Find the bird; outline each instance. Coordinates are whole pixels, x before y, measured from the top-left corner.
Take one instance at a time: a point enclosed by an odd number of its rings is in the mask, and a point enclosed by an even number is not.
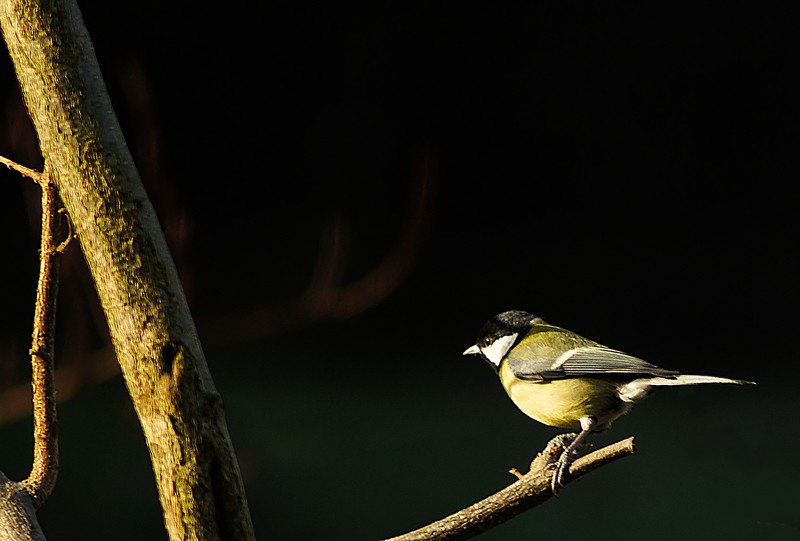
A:
[[[483,358],[499,376],[505,390],[515,405],[526,415],[543,424],[579,432],[559,435],[550,444],[558,443],[564,450],[556,461],[550,489],[557,494],[573,461],[578,457],[590,434],[607,430],[613,422],[661,387],[717,383],[722,384],[751,385],[750,381],[713,376],[681,374],[677,371],[665,369],[618,350],[607,347],[563,328],[553,325],[526,311],[510,310],[496,315],[487,321],[480,330],[476,342],[464,351],[462,355],[477,355]]]

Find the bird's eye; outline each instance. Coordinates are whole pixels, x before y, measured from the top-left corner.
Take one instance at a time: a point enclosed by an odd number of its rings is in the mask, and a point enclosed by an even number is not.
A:
[[[481,343],[483,347],[488,347],[492,342],[491,338],[487,336],[481,339]]]

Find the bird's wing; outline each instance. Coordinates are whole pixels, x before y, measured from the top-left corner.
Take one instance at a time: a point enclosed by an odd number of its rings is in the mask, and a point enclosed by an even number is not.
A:
[[[519,355],[512,351],[506,361],[516,377],[525,380],[547,380],[620,374],[628,374],[648,376],[674,376],[677,372],[660,368],[641,359],[629,355],[623,352],[598,345],[584,345],[563,351],[559,354],[541,351],[533,355]]]

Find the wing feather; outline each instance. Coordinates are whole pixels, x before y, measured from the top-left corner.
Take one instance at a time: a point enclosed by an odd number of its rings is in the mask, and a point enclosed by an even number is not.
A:
[[[587,345],[565,351],[559,355],[545,355],[526,360],[514,356],[513,352],[508,356],[507,361],[514,374],[520,379],[529,380],[547,380],[583,377],[594,377],[606,375],[625,374],[648,376],[674,376],[679,372],[664,369],[638,358],[617,350],[598,345]]]

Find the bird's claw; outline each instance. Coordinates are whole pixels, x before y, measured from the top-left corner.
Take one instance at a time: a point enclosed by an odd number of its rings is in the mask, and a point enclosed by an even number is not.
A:
[[[551,478],[551,489],[554,495],[558,495],[560,487],[564,486],[564,479],[569,470],[569,467],[574,459],[566,449],[556,462],[552,464],[552,465],[555,470]]]
[[[548,469],[555,469],[551,478],[551,489],[554,495],[558,495],[560,487],[564,486],[565,479],[569,474],[569,469],[572,464],[580,455],[581,451],[585,449],[588,445],[585,441],[575,442],[578,434],[562,434],[567,437],[561,441],[557,442],[563,450],[556,461],[548,465]],[[548,444],[548,448],[555,443],[556,437]]]

